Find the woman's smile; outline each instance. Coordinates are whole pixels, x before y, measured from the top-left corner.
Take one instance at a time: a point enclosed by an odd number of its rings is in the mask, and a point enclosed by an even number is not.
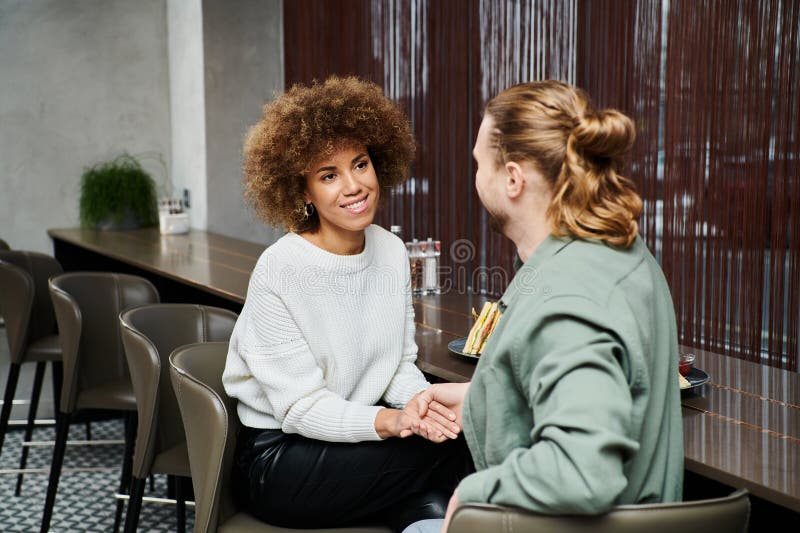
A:
[[[361,198],[356,200],[351,201],[341,206],[352,214],[356,215],[364,213],[369,207],[368,200],[368,194]]]

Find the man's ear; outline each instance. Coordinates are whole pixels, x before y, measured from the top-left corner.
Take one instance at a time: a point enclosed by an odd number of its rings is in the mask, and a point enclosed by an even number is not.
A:
[[[525,187],[525,179],[523,170],[519,164],[515,162],[509,162],[505,164],[505,169],[508,175],[507,177],[505,186],[507,195],[511,198],[516,198],[521,195]]]

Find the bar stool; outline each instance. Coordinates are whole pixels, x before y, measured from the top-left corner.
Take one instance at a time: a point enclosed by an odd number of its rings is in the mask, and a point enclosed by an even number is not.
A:
[[[54,412],[58,410],[61,382],[61,349],[56,332],[56,322],[47,284],[50,277],[62,273],[62,268],[55,258],[39,253],[22,251],[0,251],[0,310],[6,319],[6,331],[11,363],[9,370],[0,419],[0,452],[2,451],[21,368],[24,363],[36,363],[34,378],[23,443],[30,441],[34,427],[46,364],[52,362]],[[15,495],[20,495],[23,473],[27,465],[28,447],[23,445],[21,455]]]
[[[170,357],[170,373],[185,429],[195,495],[195,533],[213,533],[219,530],[228,533],[260,533],[317,532],[321,531],[344,533],[389,533],[389,529],[382,527],[357,527],[316,530],[296,530],[269,525],[236,508],[228,485],[239,425],[235,401],[225,394],[221,380],[229,343],[216,342],[187,345],[175,350]]]
[[[575,516],[543,515],[503,506],[483,504],[465,504],[457,508],[448,527],[447,533],[481,533],[487,531],[545,531],[551,533],[630,533],[646,531],[650,533],[663,533],[679,531],[683,533],[703,533],[709,531],[724,533],[740,533],[746,531],[749,519],[750,503],[746,489],[740,489],[725,497],[695,501],[617,506],[607,513],[596,516]]]
[[[41,527],[42,532],[49,531],[71,418],[80,409],[101,409],[125,412],[126,427],[125,436],[126,444],[119,492],[126,492],[130,479],[133,446],[135,437],[135,416],[136,404],[121,340],[119,314],[130,307],[159,302],[158,292],[149,281],[141,277],[114,273],[79,272],[63,274],[51,279],[49,286],[60,334],[64,367],[61,400],[56,422],[56,437]],[[124,502],[118,499],[115,516],[114,531],[118,531]]]
[[[133,460],[131,488],[124,531],[130,533],[136,532],[147,477],[152,474],[165,474],[176,477],[176,500],[177,532],[185,532],[185,500],[183,496],[183,485],[191,476],[184,429],[178,405],[169,378],[169,355],[180,346],[192,343],[212,341],[228,341],[237,319],[237,314],[226,309],[190,304],[152,304],[131,309],[121,314],[122,338],[136,399],[138,418],[137,440]]]

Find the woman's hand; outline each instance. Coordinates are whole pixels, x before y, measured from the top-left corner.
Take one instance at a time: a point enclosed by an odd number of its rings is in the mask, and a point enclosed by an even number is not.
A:
[[[402,410],[387,408],[381,409],[376,416],[375,427],[377,433],[383,439],[391,437],[405,438],[415,434],[437,443],[443,442],[449,438],[456,438],[460,428],[454,423],[449,423],[440,416],[436,419],[429,417],[422,421],[416,413],[415,408],[411,408],[411,401],[408,406]]]
[[[420,418],[412,413],[401,410],[389,408],[384,408],[378,411],[375,420],[375,429],[379,436],[383,439],[391,437],[397,437],[404,438],[418,433],[420,425]]]

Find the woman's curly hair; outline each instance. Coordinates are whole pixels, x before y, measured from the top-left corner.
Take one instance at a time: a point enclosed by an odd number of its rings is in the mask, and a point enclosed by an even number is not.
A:
[[[243,182],[246,198],[265,222],[297,232],[314,231],[320,226],[316,212],[311,216],[305,217],[304,193],[307,173],[312,162],[320,157],[333,155],[336,150],[349,145],[363,145],[367,149],[382,189],[388,189],[407,179],[414,153],[414,143],[408,120],[398,106],[385,97],[377,85],[352,77],[333,76],[321,83],[315,82],[310,86],[296,85],[264,106],[262,119],[250,128],[244,145]]]

